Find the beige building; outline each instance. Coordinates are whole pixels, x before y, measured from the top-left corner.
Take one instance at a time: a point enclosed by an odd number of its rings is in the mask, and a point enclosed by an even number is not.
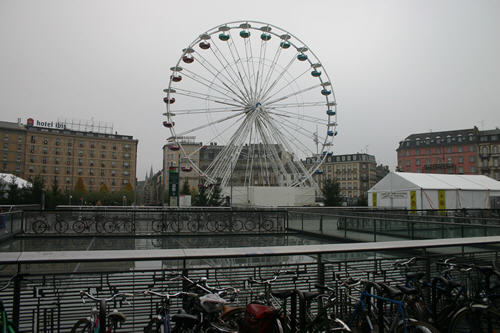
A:
[[[324,162],[313,177],[321,189],[327,179],[335,180],[339,185],[341,194],[347,202],[352,202],[361,196],[366,194],[369,189],[377,182],[376,169],[376,161],[375,156],[362,153],[339,155],[326,156]],[[308,157],[305,162],[306,166],[309,167],[320,160],[322,156]]]
[[[180,150],[178,146],[174,144],[168,144],[163,146],[163,155],[164,171],[165,182],[162,178],[160,181],[168,191],[169,177],[169,170],[172,169],[173,171],[180,172],[180,176],[179,185],[181,190],[187,179],[190,189],[199,187],[198,186],[200,174],[197,170],[193,169],[191,165],[185,157],[188,156],[193,161],[195,165],[200,165],[199,161],[202,144],[194,141],[194,138],[188,137],[180,141],[180,142],[185,151]],[[178,167],[180,163],[180,169]]]
[[[81,178],[85,187],[89,191],[96,191],[105,185],[109,191],[117,191],[129,186],[133,188],[135,183],[137,152],[137,141],[131,136],[116,134],[69,130],[57,122],[55,127],[53,122],[44,122],[44,126],[34,126],[32,118],[28,125],[19,123],[0,122],[0,135],[4,141],[2,172],[10,172],[31,181],[37,175],[41,176],[47,189],[51,188],[56,183],[61,190],[70,191],[74,189],[79,178]]]

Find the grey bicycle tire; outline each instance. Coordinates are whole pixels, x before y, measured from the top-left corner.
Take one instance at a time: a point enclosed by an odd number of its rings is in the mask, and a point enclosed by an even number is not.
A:
[[[54,230],[58,232],[59,233],[64,233],[68,230],[69,226],[67,222],[65,221],[56,221],[54,225]]]
[[[463,332],[464,326],[461,331],[456,328],[460,324],[470,328],[469,331],[474,331],[475,333],[478,329],[482,332],[481,328],[476,326],[485,323],[485,315],[494,317],[496,320],[495,328],[500,329],[500,313],[493,310],[484,305],[480,304],[475,304],[470,306],[462,308],[455,313],[449,325],[448,332],[452,333],[459,332]],[[468,320],[464,317],[468,315],[472,318],[470,322],[461,323],[461,320]]]
[[[144,333],[171,333],[169,332],[163,332],[161,331],[163,324],[163,320],[159,318],[155,317],[149,321],[147,325],[144,329]]]
[[[76,221],[75,223],[74,221],[72,228],[74,232],[78,233],[82,233],[86,228],[86,224],[82,221]]]
[[[33,222],[32,227],[33,231],[37,234],[45,233],[45,232],[48,228],[49,227],[47,222],[46,221],[42,219],[38,219]]]
[[[77,321],[73,326],[70,332],[73,333],[91,333],[91,324],[90,320],[86,318],[84,318],[77,320]]]

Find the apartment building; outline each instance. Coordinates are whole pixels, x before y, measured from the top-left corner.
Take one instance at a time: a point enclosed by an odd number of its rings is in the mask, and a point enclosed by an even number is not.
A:
[[[126,135],[68,129],[62,124],[51,122],[35,122],[30,118],[25,125],[20,122],[16,123],[0,122],[0,135],[4,140],[4,164],[2,165],[4,172],[11,172],[25,179],[32,181],[35,176],[41,176],[46,188],[50,188],[55,184],[63,191],[72,191],[80,177],[87,191],[96,191],[104,186],[110,191],[117,191],[127,187],[134,187],[135,183],[137,152],[137,145],[138,141],[131,136]]]

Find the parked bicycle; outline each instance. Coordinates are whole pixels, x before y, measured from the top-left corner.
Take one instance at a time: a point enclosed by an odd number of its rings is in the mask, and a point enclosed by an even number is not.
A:
[[[46,217],[39,217],[34,220],[32,224],[32,229],[35,233],[39,234],[44,233],[51,230],[52,228],[51,224],[48,222]],[[68,222],[58,215],[56,215],[56,220],[53,225],[53,229],[58,233],[64,233],[68,230],[69,226]]]
[[[84,304],[85,302],[85,297],[90,299],[99,304],[99,308],[95,307],[91,308],[91,313],[89,317],[80,319],[73,325],[71,333],[114,333],[121,323],[125,322],[126,318],[124,315],[115,308],[109,313],[107,313],[107,303],[119,297],[122,301],[126,301],[126,297],[133,295],[124,293],[115,293],[106,298],[99,298],[88,292],[80,291],[80,295]]]
[[[130,217],[118,217],[116,216],[111,219],[108,219],[104,224],[104,230],[108,233],[114,233],[118,232],[131,233],[135,232],[135,226]]]
[[[82,233],[85,231],[91,231],[93,226],[96,233],[102,233],[105,231],[104,226],[104,221],[98,219],[97,220],[95,216],[85,216],[79,215],[78,220],[74,222],[72,228],[74,232],[78,233]]]
[[[3,303],[1,299],[0,302],[0,325],[1,333],[17,333],[14,323],[8,319],[8,315],[5,308]],[[14,280],[15,276],[11,278],[10,278],[5,285],[0,288],[0,292],[8,288],[12,281]]]

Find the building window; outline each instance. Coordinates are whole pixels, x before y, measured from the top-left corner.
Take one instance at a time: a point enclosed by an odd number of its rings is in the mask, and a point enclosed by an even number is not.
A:
[[[416,159],[416,166],[419,166],[420,164],[420,159]]]
[[[4,147],[5,150],[8,150],[9,144],[8,143],[4,143],[3,147]]]
[[[106,145],[104,144],[102,144],[101,147],[101,149],[106,149]]]
[[[113,178],[111,183],[113,186],[116,185],[115,178],[114,180]]]
[[[116,144],[113,144],[112,149],[114,150],[118,149],[117,148]]]
[[[111,173],[112,176],[115,176],[116,175],[116,171],[114,170],[112,170]]]
[[[453,163],[453,159],[450,157],[448,157],[447,161],[450,165],[451,164]]]
[[[103,176],[105,175],[105,170],[103,169],[100,170],[100,175]]]
[[[122,156],[125,158],[130,158],[130,154],[128,153],[126,153]]]
[[[113,169],[116,165],[116,162],[114,161],[113,162],[112,160],[111,165]]]
[[[469,161],[471,162],[475,162],[475,156],[470,156]]]
[[[56,152],[55,150],[56,155],[59,155],[60,153],[60,148],[56,148]]]
[[[91,167],[89,170],[89,173],[92,177],[94,175],[94,171]]]
[[[428,157],[426,160],[426,165],[430,165],[430,160]]]
[[[80,147],[84,147],[84,142],[82,141],[80,141],[79,144]]]
[[[56,143],[57,146],[61,145],[60,144],[60,140],[61,139],[57,138],[55,143]]]
[[[33,166],[29,166],[29,172],[32,173],[34,172],[34,167]]]
[[[458,163],[463,163],[464,161],[463,157],[461,156],[459,156],[458,159]]]
[[[94,166],[94,161],[92,160],[90,160],[89,163],[90,166]]]
[[[78,175],[82,175],[82,170],[80,167],[78,170]]]
[[[40,172],[45,173],[46,173],[46,167],[44,166],[42,166],[42,171]]]
[[[78,165],[81,166],[83,165],[83,160],[81,159],[78,160]]]
[[[68,149],[67,155],[71,156],[72,154],[72,149]]]
[[[458,172],[461,174],[465,173],[464,172],[464,170],[463,166],[461,166],[458,168]]]
[[[105,152],[101,152],[101,158],[105,158],[106,157]]]
[[[105,162],[103,161],[101,161],[101,167],[105,167]]]
[[[410,166],[411,162],[410,160],[407,160],[406,163],[407,166]]]
[[[83,156],[83,152],[81,149],[79,152],[79,156]]]
[[[54,170],[57,175],[59,172],[59,168],[57,167],[56,166]]]
[[[472,145],[469,146],[469,151],[472,152],[476,151],[475,150],[475,147]]]
[[[47,158],[45,157],[42,158],[42,163],[45,164],[47,163]]]
[[[68,147],[71,147],[72,145],[72,143],[69,139],[68,141]]]
[[[66,168],[66,173],[69,174],[71,174],[71,168],[69,167]]]
[[[55,158],[55,164],[59,164],[59,158]]]
[[[458,146],[457,150],[458,148],[458,152],[462,152],[463,151],[463,147],[462,146]]]
[[[114,152],[112,152],[112,158],[115,159],[116,159],[116,153]]]
[[[69,184],[70,182],[70,177],[66,177],[66,183]]]
[[[439,146],[437,149],[436,147],[436,154],[440,154],[441,152],[441,150]]]
[[[447,147],[447,153],[452,153],[452,147]]]
[[[36,141],[35,136],[31,136],[31,141],[30,139],[31,143],[36,143]]]
[[[408,150],[406,150],[406,156],[410,156],[410,151]]]
[[[47,145],[48,143],[48,139],[45,137],[43,140],[43,144]]]
[[[94,152],[92,149],[90,152],[90,157],[94,158],[92,157],[94,157]]]

